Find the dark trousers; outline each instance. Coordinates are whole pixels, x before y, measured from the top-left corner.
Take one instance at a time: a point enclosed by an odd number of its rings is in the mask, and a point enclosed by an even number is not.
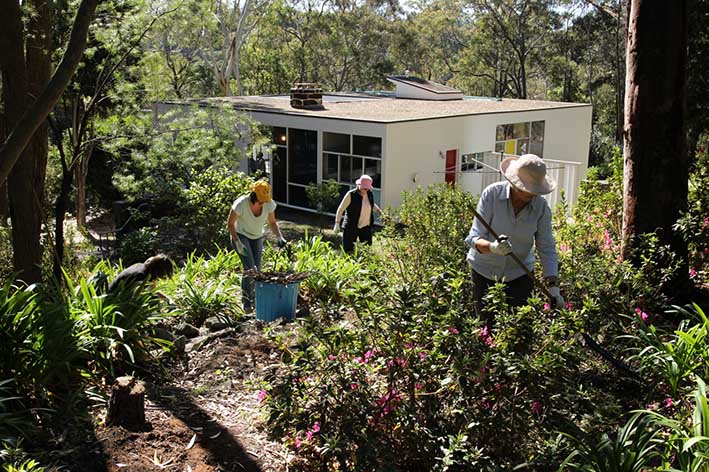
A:
[[[518,307],[526,304],[527,300],[530,296],[534,287],[532,279],[528,275],[524,275],[516,279],[509,281],[505,281],[505,288],[506,300],[509,305],[513,307]],[[485,321],[491,327],[494,323],[494,314],[484,310],[484,297],[487,293],[488,289],[497,282],[489,279],[472,270],[473,293],[476,313],[479,318]]]
[[[343,247],[346,253],[352,253],[354,249],[354,245],[358,240],[371,246],[372,242],[372,226],[370,225],[361,228],[351,227],[349,225],[343,229]]]

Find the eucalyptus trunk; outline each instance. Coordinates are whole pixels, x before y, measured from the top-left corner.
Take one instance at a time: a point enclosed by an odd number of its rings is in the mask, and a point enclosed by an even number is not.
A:
[[[625,165],[624,172],[623,252],[625,257],[640,257],[634,253],[640,234],[656,233],[662,244],[668,244],[683,263],[670,290],[675,296],[681,294],[676,290],[688,287],[687,247],[682,237],[671,229],[687,206],[688,184],[688,161],[686,151],[685,116],[687,73],[687,45],[688,31],[687,0],[660,1],[633,0],[630,7],[626,65],[627,70],[625,103],[624,150]]]

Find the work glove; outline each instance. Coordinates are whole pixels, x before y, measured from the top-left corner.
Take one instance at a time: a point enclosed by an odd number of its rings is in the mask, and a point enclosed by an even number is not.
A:
[[[280,238],[277,243],[278,248],[280,249],[284,247],[288,244],[286,240],[284,238]]]
[[[237,252],[238,253],[244,257],[247,253],[246,246],[243,244],[239,238],[238,237],[235,241],[234,239],[234,245]]]
[[[334,233],[337,234],[341,233],[341,224],[338,222],[336,222],[333,228]]]
[[[512,246],[507,236],[503,235],[500,235],[497,240],[489,243],[489,248],[491,253],[498,255],[505,256],[512,252]]]
[[[563,297],[560,292],[560,288],[558,286],[554,286],[549,289],[549,292],[552,297],[555,304],[556,308],[560,309],[565,307],[565,301]]]

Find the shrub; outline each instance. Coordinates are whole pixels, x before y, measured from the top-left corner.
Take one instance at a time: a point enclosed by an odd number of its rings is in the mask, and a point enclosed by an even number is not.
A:
[[[404,192],[398,214],[398,219],[405,227],[400,250],[415,253],[419,260],[419,266],[430,272],[435,272],[439,269],[462,268],[465,264],[465,256],[468,249],[464,241],[472,226],[473,216],[472,210],[477,203],[477,198],[455,187],[445,184],[438,184],[426,189],[419,188],[411,192]]]

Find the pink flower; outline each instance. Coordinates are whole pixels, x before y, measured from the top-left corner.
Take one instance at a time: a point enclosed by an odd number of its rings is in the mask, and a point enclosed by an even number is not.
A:
[[[664,401],[665,407],[668,408],[672,408],[674,404],[673,400],[671,397],[667,397]]]
[[[306,434],[306,439],[309,441],[311,441],[313,437],[313,432],[311,431],[307,431]]]
[[[480,337],[484,338],[489,336],[489,329],[487,325],[480,329],[479,334]]]
[[[488,337],[484,339],[484,343],[488,346],[493,346],[494,342],[493,338],[490,336],[488,336]]]
[[[453,327],[449,327],[448,330],[449,333],[454,334],[458,334],[459,332],[459,330],[457,328]]]
[[[612,244],[613,242],[609,232],[607,229],[604,229],[604,243],[602,246],[602,250],[609,250],[612,248]]]
[[[419,352],[419,359],[422,361],[426,359],[427,355],[428,354],[424,351],[420,351],[422,352]]]
[[[364,359],[365,359],[365,363],[367,363],[375,356],[375,352],[372,350],[368,350],[370,351],[365,352]]]
[[[533,401],[535,402],[532,402],[531,409],[532,413],[536,415],[540,415],[542,412],[542,406],[541,402],[537,401]]]
[[[589,215],[587,219],[588,222],[592,222],[593,221],[593,217]]]
[[[647,322],[649,315],[640,308],[639,307],[635,309],[636,314],[640,317],[643,322]]]
[[[543,307],[543,310],[546,311],[550,311],[551,307],[549,303],[545,303]]]
[[[298,449],[301,445],[301,440],[299,436],[296,436],[295,440],[294,441],[295,448]]]
[[[356,390],[358,388],[358,384],[353,382],[353,383],[350,384],[351,391],[352,390]]]
[[[334,355],[330,354],[329,356],[328,354],[328,359],[331,361],[333,361],[337,358]]]
[[[646,408],[649,410],[656,410],[658,408],[658,404],[656,403],[650,403],[652,404],[648,404]]]
[[[482,408],[486,409],[487,410],[491,410],[493,407],[493,403],[488,399],[486,398],[482,400],[481,404]]]
[[[704,218],[702,226],[702,229],[707,228],[705,227],[709,226],[709,216],[708,216]]]
[[[268,394],[265,389],[261,389],[258,393],[257,395],[257,399],[258,403],[262,403],[268,398]]]
[[[415,389],[418,390],[422,390],[424,387],[423,383],[417,382],[415,384]]]
[[[689,274],[690,278],[692,278],[696,277],[698,273],[696,269],[693,267],[692,266],[689,270]]]
[[[567,301],[566,304],[566,308],[567,310],[571,310],[573,307],[573,303],[569,301]]]

